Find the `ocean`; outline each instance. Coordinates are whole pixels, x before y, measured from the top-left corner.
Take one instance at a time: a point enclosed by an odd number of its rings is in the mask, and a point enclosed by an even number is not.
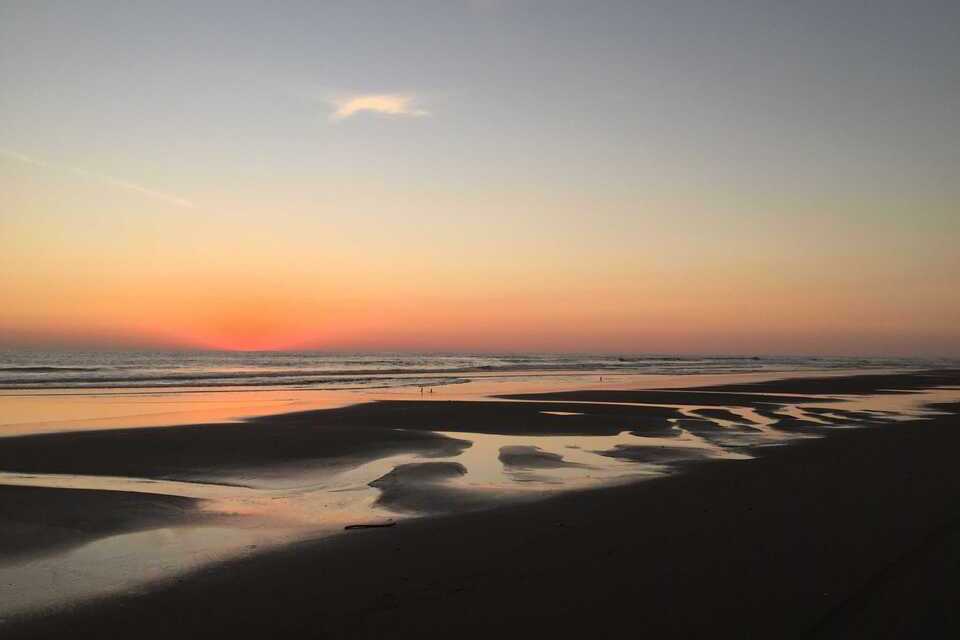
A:
[[[928,359],[783,356],[712,356],[583,354],[422,354],[376,353],[157,351],[131,352],[98,352],[0,351],[0,389],[104,389],[249,388],[352,389],[454,384],[468,381],[480,375],[527,376],[565,372],[585,372],[677,375],[854,369],[921,368],[956,365],[955,361]]]

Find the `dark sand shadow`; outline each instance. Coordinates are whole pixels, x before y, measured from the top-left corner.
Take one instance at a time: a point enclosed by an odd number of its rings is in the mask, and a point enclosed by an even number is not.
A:
[[[231,473],[245,474],[283,464],[301,463],[338,468],[353,466],[391,455],[409,453],[427,457],[452,457],[471,445],[470,441],[447,437],[434,431],[518,435],[615,435],[625,430],[644,435],[676,435],[669,420],[680,415],[674,408],[527,402],[473,401],[384,401],[339,408],[260,417],[237,423],[57,433],[4,438],[0,450],[0,471],[100,475],[209,481],[220,477],[229,482]],[[553,410],[576,411],[579,415],[556,415],[542,412]]]
[[[95,539],[117,534],[192,523],[199,517],[196,511],[199,500],[185,497],[129,492],[0,485],[0,567],[7,562],[82,545]]]
[[[0,450],[0,471],[119,476],[217,482],[217,478],[228,480],[232,474],[247,475],[279,465],[302,463],[328,468],[332,471],[359,465],[386,456],[408,453],[429,457],[452,457],[471,446],[471,442],[434,433],[381,428],[363,429],[333,426],[321,427],[306,419],[302,422],[282,421],[279,425],[264,421],[233,424],[95,431],[4,438]]]
[[[539,447],[522,445],[513,445],[500,447],[498,458],[507,470],[549,469],[566,468],[589,468],[587,465],[565,461],[562,455],[541,450]]]
[[[691,413],[710,419],[717,419],[737,423],[746,426],[757,423],[741,415],[726,409],[710,408],[696,409]]]
[[[676,390],[591,390],[522,394],[512,394],[497,396],[504,399],[577,402],[592,403],[634,403],[645,404],[715,406],[757,407],[814,402],[823,402],[825,398],[813,396],[754,395],[750,394],[708,391],[704,390],[696,391],[678,389]]]
[[[960,370],[943,369],[908,373],[880,374],[862,374],[847,376],[835,376],[804,378],[793,378],[778,380],[699,387],[689,387],[686,391],[739,392],[773,394],[771,393],[849,395],[899,394],[941,386],[948,386],[956,383]]]
[[[446,482],[466,475],[467,471],[463,465],[455,462],[426,462],[399,465],[385,475],[368,484],[382,492],[375,504],[394,511],[409,513],[445,513],[467,511],[490,506],[494,498],[476,490],[449,486]]]
[[[690,447],[646,446],[626,445],[620,444],[608,450],[594,451],[600,455],[639,463],[662,464],[675,465],[713,459],[717,456],[707,449]]]

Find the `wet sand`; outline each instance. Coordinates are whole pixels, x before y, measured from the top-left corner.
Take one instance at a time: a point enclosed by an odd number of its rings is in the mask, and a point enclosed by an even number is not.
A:
[[[129,492],[10,486],[0,484],[0,567],[12,559],[75,546],[108,535],[165,526],[175,526],[196,519],[197,500],[178,496],[157,495]]]
[[[427,456],[451,455],[469,446],[468,442],[425,431],[401,431],[373,426],[358,428],[348,422],[339,423],[335,413],[321,420],[310,415],[255,419],[246,423],[239,423],[65,433],[7,438],[0,449],[0,470],[16,472],[122,476],[215,482],[218,476],[234,470],[252,470],[277,464],[308,461],[331,468],[347,467],[385,456],[412,451]]]
[[[917,372],[907,375],[894,373],[888,374],[871,374],[829,377],[808,377],[745,383],[712,385],[700,389],[718,392],[780,393],[801,394],[858,394],[903,393],[938,386],[957,386],[959,371],[954,369]],[[692,386],[690,390],[698,390]]]
[[[948,415],[853,430],[828,427],[858,419],[852,414],[818,423],[792,418],[782,428],[818,428],[830,436],[767,449],[762,456],[729,464],[690,464],[682,474],[640,482],[565,493],[537,501],[402,522],[390,528],[355,531],[217,565],[159,585],[145,594],[105,598],[59,614],[6,621],[7,637],[187,637],[261,634],[274,637],[477,637],[531,635],[607,637],[653,633],[669,637],[955,637],[960,590],[960,475],[955,472],[960,404],[937,406]],[[0,452],[0,469],[112,474],[137,469],[140,476],[186,477],[216,469],[226,441],[245,464],[257,464],[258,454],[278,460],[327,455],[334,459],[379,455],[380,439],[387,433],[410,434],[386,446],[427,453],[458,446],[456,438],[429,432],[608,434],[628,425],[652,437],[670,433],[670,419],[691,420],[673,408],[593,404],[599,402],[655,402],[632,391],[613,391],[606,396],[526,397],[524,402],[389,402],[264,418],[239,425],[130,430],[113,439],[99,432],[8,438]],[[912,390],[960,382],[957,371],[883,377],[778,382],[776,387],[710,388],[699,395],[728,395],[725,402],[689,404],[749,407],[772,412],[783,399],[749,394],[865,394],[885,390]],[[398,469],[379,480],[383,500],[417,511],[419,500],[452,505],[463,499],[443,483],[461,471],[449,462],[428,462]],[[562,462],[531,447],[500,451],[513,465],[552,466]],[[257,431],[299,438],[295,447],[272,449]],[[729,417],[702,411],[704,432],[717,427],[709,418]],[[213,434],[209,444],[191,445],[200,432]]]

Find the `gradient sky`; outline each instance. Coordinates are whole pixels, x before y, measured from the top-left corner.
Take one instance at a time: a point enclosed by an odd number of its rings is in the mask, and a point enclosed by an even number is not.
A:
[[[630,2],[508,0],[423,2],[59,2],[4,0],[0,8],[0,346],[276,348],[929,355],[960,355],[960,1],[678,1]]]

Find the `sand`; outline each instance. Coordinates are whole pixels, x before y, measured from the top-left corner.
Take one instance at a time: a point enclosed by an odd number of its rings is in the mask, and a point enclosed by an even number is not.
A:
[[[269,637],[352,638],[407,637],[614,637],[652,635],[664,638],[795,638],[958,637],[960,626],[960,480],[956,459],[960,436],[960,405],[940,405],[948,414],[932,419],[829,432],[829,436],[765,450],[763,456],[735,462],[692,464],[678,475],[636,483],[562,494],[539,501],[400,522],[391,528],[359,530],[209,567],[141,594],[105,598],[58,614],[5,621],[3,637]],[[373,403],[341,411],[335,418],[375,442],[387,424],[444,431],[606,433],[632,415],[639,429],[661,430],[667,409],[592,405],[581,395],[563,411],[585,412],[586,417],[542,414],[557,407],[548,403],[454,402]],[[871,376],[777,383],[776,387],[738,384],[735,393],[871,393],[877,389],[919,389],[931,384],[958,384],[956,371],[868,380]],[[436,480],[459,472],[450,464],[425,462],[382,481],[386,500],[456,500],[401,490],[405,484],[444,489]],[[162,471],[178,458],[165,450],[147,455],[160,430],[139,429],[129,435],[131,455],[145,455],[151,469]],[[44,468],[41,442],[32,437],[8,439],[21,454],[0,452],[0,469],[9,459]],[[270,427],[314,425],[307,431],[332,430],[328,411],[271,417]],[[86,465],[113,469],[112,453],[96,453],[104,439],[85,442]],[[366,455],[366,446],[338,433],[345,455]],[[534,450],[507,451],[530,465],[538,459]],[[416,447],[458,446],[431,440]],[[196,471],[193,463],[179,467],[184,474]],[[211,460],[198,454],[195,464],[208,465]],[[66,456],[49,459],[63,466]]]
[[[23,487],[0,485],[0,567],[10,560],[74,546],[111,534],[134,531],[195,521],[198,500],[177,496],[155,495],[129,492],[35,487]]]

